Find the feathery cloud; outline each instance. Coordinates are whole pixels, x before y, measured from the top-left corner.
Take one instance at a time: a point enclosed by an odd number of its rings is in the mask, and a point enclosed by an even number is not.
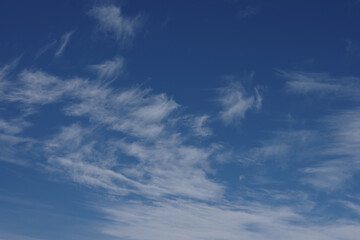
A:
[[[339,222],[335,224],[327,224],[319,225],[302,216],[289,207],[277,207],[251,202],[242,201],[242,203],[230,205],[216,205],[199,202],[180,200],[166,200],[155,202],[151,204],[145,204],[138,202],[108,206],[101,209],[106,215],[109,222],[103,226],[102,231],[106,234],[119,238],[127,238],[141,240],[161,239],[188,240],[210,239],[229,240],[238,240],[240,235],[242,239],[267,239],[271,240],[280,239],[309,239],[313,240],[317,239],[336,240],[340,239],[355,240],[357,236],[360,232],[358,224],[353,222]]]
[[[313,186],[319,189],[328,190],[334,190],[340,187],[355,174],[360,171],[360,152],[359,148],[360,144],[360,108],[355,108],[357,109],[346,110],[332,116],[326,118],[324,122],[327,126],[329,134],[328,138],[329,142],[322,149],[322,155],[330,159],[331,160],[324,161],[312,167],[306,168],[303,170],[306,175],[303,179],[304,182]]]
[[[217,101],[222,105],[223,110],[220,112],[220,116],[223,121],[227,124],[229,124],[245,117],[246,112],[251,109],[260,109],[262,104],[262,98],[257,88],[254,89],[254,95],[249,95],[244,88],[240,82],[232,82],[225,87],[219,89],[220,96]]]
[[[278,73],[281,77],[290,80],[286,82],[286,86],[289,91],[294,93],[301,94],[319,93],[324,96],[324,95],[331,94],[344,98],[359,99],[360,95],[360,79],[356,77],[334,77],[327,73],[311,73],[307,72],[287,71],[280,70]]]
[[[121,8],[117,7],[113,5],[107,6],[100,6],[92,8],[89,12],[89,15],[93,17],[97,20],[99,25],[99,29],[104,32],[114,34],[117,40],[121,40],[126,42],[132,39],[135,35],[135,31],[140,25],[140,19],[141,19],[140,15],[133,17],[126,17],[122,15]]]
[[[58,49],[55,54],[56,57],[60,56],[64,52],[65,48],[67,45],[71,37],[74,33],[75,32],[74,30],[69,32],[68,32],[63,35],[62,36],[60,41],[60,45]],[[51,45],[50,46],[51,48]]]
[[[100,79],[104,81],[104,80],[111,79],[115,79],[120,75],[123,70],[124,64],[124,59],[119,57],[116,57],[116,58],[112,60],[108,60],[100,64],[90,66],[90,69],[94,70],[98,75]]]

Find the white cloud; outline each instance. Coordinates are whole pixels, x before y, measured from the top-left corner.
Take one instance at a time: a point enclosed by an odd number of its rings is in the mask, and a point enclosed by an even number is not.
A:
[[[220,112],[221,119],[227,124],[229,124],[245,117],[246,112],[251,109],[261,109],[262,99],[257,89],[254,90],[256,94],[250,95],[246,92],[244,88],[240,82],[231,82],[228,86],[219,89],[220,95],[221,96],[217,99],[222,106],[224,110]]]
[[[159,239],[190,240],[200,240],[215,239],[219,240],[258,239],[295,239],[309,239],[336,240],[340,239],[355,240],[360,232],[359,224],[351,222],[338,222],[331,224],[327,224],[319,225],[311,220],[298,214],[292,209],[288,207],[280,207],[268,206],[252,202],[243,202],[231,205],[216,205],[190,201],[178,200],[166,200],[146,204],[139,202],[135,202],[127,204],[122,204],[105,207],[102,210],[110,221],[101,229],[104,233],[118,238],[142,240]]]
[[[20,60],[20,57],[16,59],[8,64],[5,65],[0,68],[0,99],[2,98],[5,93],[5,89],[6,91],[10,84],[10,83],[7,78],[13,69],[15,69],[18,64]]]
[[[61,97],[64,92],[64,88],[60,86],[61,84],[59,79],[40,71],[36,71],[34,72],[25,70],[19,74],[19,82],[13,83],[9,90],[11,90],[4,96],[6,100],[17,102],[22,102],[28,104],[47,104],[53,102],[57,100]]]
[[[124,59],[119,57],[116,57],[116,58],[112,60],[108,60],[101,64],[95,65],[90,66],[91,69],[97,72],[98,75],[100,80],[115,79],[120,75],[123,70],[124,63]]]
[[[195,117],[192,122],[192,128],[195,134],[195,135],[202,136],[208,136],[212,134],[212,130],[208,127],[205,126],[206,122],[210,121],[209,120],[209,116],[207,115],[203,115],[201,116]]]
[[[5,120],[0,118],[0,131],[2,131],[6,133],[7,134],[15,134],[19,133],[26,127],[30,125],[30,123],[25,121],[25,120],[20,118],[18,119]]]
[[[119,91],[103,84],[99,81],[91,81],[78,78],[64,80],[40,71],[33,71],[25,70],[20,73],[18,79],[11,84],[10,90],[3,100],[7,101],[23,103],[30,108],[61,101],[65,114],[74,117],[81,117],[82,121],[88,119],[87,124],[77,124],[62,128],[60,132],[48,140],[45,144],[46,156],[48,160],[47,169],[67,176],[75,182],[94,187],[106,189],[111,193],[120,195],[133,193],[151,198],[158,196],[178,196],[197,199],[212,200],[221,198],[224,191],[223,185],[211,180],[207,175],[210,171],[209,162],[210,157],[216,149],[215,147],[203,147],[186,143],[186,137],[177,131],[178,127],[172,117],[174,113],[180,106],[164,94],[152,94],[149,89],[132,88]],[[198,121],[196,128],[199,134],[207,133],[201,124],[208,118],[204,116],[195,117]],[[128,159],[133,159],[133,163],[123,164]],[[111,138],[102,138],[107,134],[115,136]],[[12,133],[21,131],[13,127]]]
[[[25,165],[29,164],[28,158],[31,154],[35,154],[33,152],[29,154],[28,152],[32,147],[32,146],[35,142],[35,141],[31,139],[13,135],[13,134],[4,133],[0,133],[0,148],[1,150],[0,161],[3,161],[12,163],[20,165]]]
[[[60,56],[64,51],[69,41],[71,36],[73,35],[75,31],[71,31],[66,33],[61,37],[60,44],[60,45],[58,49],[55,54],[56,57]]]
[[[322,149],[321,154],[331,160],[324,161],[312,167],[303,169],[307,176],[303,179],[303,181],[314,186],[314,187],[325,190],[334,190],[340,187],[356,173],[360,171],[360,152],[359,148],[360,144],[360,108],[343,111],[327,118],[323,121],[327,125],[328,134],[324,136],[329,140]]]
[[[1,232],[0,233],[0,240],[44,240],[39,238],[34,238],[29,236],[18,234],[12,234]]]
[[[271,159],[271,160],[286,161],[290,159],[293,161],[298,158],[302,159],[306,156],[311,154],[312,149],[309,147],[313,144],[317,134],[315,131],[305,130],[290,130],[284,131],[276,131],[270,139],[266,140],[258,147],[253,148],[248,151],[240,160],[252,163],[259,163]]]
[[[95,7],[89,11],[90,16],[91,16],[98,20],[100,30],[105,31],[103,32],[114,34],[117,40],[128,41],[132,39],[135,35],[135,30],[139,27],[140,23],[140,15],[133,17],[127,17],[123,16],[121,12],[121,8],[114,6],[99,6]]]
[[[360,95],[359,93],[360,91],[360,79],[355,77],[334,77],[326,73],[315,73],[292,71],[282,71],[282,70],[277,72],[281,77],[290,80],[286,82],[286,86],[289,91],[299,94],[320,93],[321,95],[332,94],[336,96],[353,99],[359,99]]]

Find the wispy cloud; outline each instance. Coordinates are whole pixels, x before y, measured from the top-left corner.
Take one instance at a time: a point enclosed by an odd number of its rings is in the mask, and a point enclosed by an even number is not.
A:
[[[1,232],[0,233],[0,240],[43,240],[45,239],[35,238],[29,236],[18,234],[12,234]]]
[[[211,116],[206,115],[202,115],[202,116],[195,117],[192,122],[192,127],[195,134],[199,136],[208,136],[212,134],[212,130],[208,127],[206,126],[206,122],[208,122],[210,117]]]
[[[120,238],[125,238],[141,240],[160,239],[190,240],[207,239],[217,239],[226,240],[239,239],[239,235],[243,239],[308,239],[313,240],[317,239],[336,240],[340,239],[355,240],[356,236],[360,232],[358,224],[351,222],[340,222],[333,224],[327,224],[319,225],[300,215],[289,207],[281,207],[267,206],[262,204],[246,202],[232,205],[215,205],[198,202],[179,200],[166,200],[149,204],[145,204],[138,202],[116,206],[106,207],[102,208],[110,222],[103,227],[102,231],[107,234]]]
[[[351,108],[338,111],[331,116],[323,117],[321,121],[323,124],[322,134],[324,141],[318,151],[317,157],[319,160],[311,166],[301,170],[305,175],[302,180],[303,183],[309,184],[318,189],[328,191],[332,191],[344,186],[344,183],[360,170],[360,153],[358,149],[360,142],[359,134],[360,130],[360,122],[357,120],[360,119],[359,108]],[[334,77],[327,73],[315,73],[291,71],[279,71],[278,73],[283,77],[288,80],[285,85],[290,92],[303,95],[311,94],[315,93],[323,98],[330,97],[333,101],[339,99],[344,99],[357,102],[360,100],[360,79],[356,77]]]
[[[69,32],[68,32],[63,35],[62,36],[60,40],[60,45],[58,49],[55,54],[56,57],[60,56],[64,52],[65,48],[67,45],[71,37],[74,33],[75,32],[74,30]]]
[[[314,141],[317,135],[316,131],[304,130],[280,130],[273,133],[273,136],[269,139],[262,142],[261,146],[250,149],[240,160],[251,163],[259,163],[268,160],[286,161],[290,159],[293,161],[296,159],[302,159],[308,155],[312,151],[309,146],[314,143]],[[306,155],[304,156],[298,156],[300,155]]]
[[[114,194],[125,195],[131,193],[149,197],[160,196],[178,196],[208,200],[221,198],[224,190],[223,186],[211,180],[207,175],[209,167],[208,161],[215,148],[198,146],[193,144],[186,144],[186,136],[180,134],[177,130],[176,121],[172,121],[172,115],[181,106],[164,94],[152,94],[149,89],[141,89],[137,87],[121,90],[116,90],[98,81],[89,81],[81,78],[67,79],[56,77],[40,71],[33,71],[25,70],[20,73],[18,79],[10,86],[11,90],[4,97],[5,101],[22,103],[31,108],[57,102],[64,102],[63,112],[69,116],[88,119],[88,125],[72,125],[62,128],[60,132],[45,142],[45,154],[48,160],[47,169],[64,174],[70,177],[73,181],[93,187],[105,189]],[[206,116],[195,116],[197,134],[207,134],[209,130],[203,127],[203,122],[207,120]],[[134,164],[127,165],[122,164],[122,159],[134,159]],[[103,140],[105,132],[115,137]],[[192,130],[194,126],[189,126]]]
[[[124,59],[120,57],[117,57],[112,60],[108,60],[100,64],[96,65],[91,65],[90,68],[91,69],[95,71],[98,75],[100,80],[104,81],[105,80],[111,79],[115,79],[120,75],[123,70],[124,64]]]
[[[228,124],[235,122],[245,117],[245,113],[249,110],[254,109],[260,109],[262,105],[262,98],[257,88],[254,89],[254,94],[250,95],[245,89],[240,82],[230,82],[227,86],[219,89],[220,96],[217,101],[222,105],[223,110],[220,112],[220,116],[223,121]]]
[[[55,101],[61,97],[65,90],[63,86],[60,82],[58,78],[49,75],[43,72],[39,71],[32,71],[24,70],[19,75],[19,81],[12,84],[7,93],[1,97],[7,100],[14,102],[21,102],[29,105],[36,104],[47,104]]]
[[[94,17],[98,21],[99,25],[99,29],[104,32],[113,34],[117,40],[128,41],[132,39],[135,35],[136,30],[140,25],[141,16],[139,15],[132,17],[126,17],[122,15],[121,8],[113,5],[107,6],[99,6],[92,8],[89,12],[90,16]]]
[[[317,188],[327,190],[333,190],[340,187],[356,173],[360,171],[360,152],[359,148],[360,144],[360,109],[347,110],[326,118],[324,122],[327,126],[328,133],[326,137],[330,140],[322,149],[322,155],[330,159],[311,167],[304,169],[306,176],[303,180],[305,182],[312,185]]]
[[[26,127],[30,125],[30,123],[25,121],[25,120],[20,118],[18,119],[5,120],[0,118],[0,131],[2,131],[6,133],[7,134],[15,134],[19,133]]]
[[[10,73],[15,69],[19,62],[21,57],[20,57],[5,65],[1,67],[0,68],[0,98],[5,94],[5,90],[8,89],[8,88],[10,84],[9,80],[7,78]]]
[[[35,55],[35,59],[39,58],[39,57],[47,51],[57,43],[57,40],[56,40],[52,41],[53,42],[47,44],[44,46],[39,50],[38,51]]]
[[[348,98],[354,98],[359,99],[360,95],[360,79],[356,77],[334,77],[327,73],[315,73],[292,71],[282,71],[282,70],[277,73],[284,78],[290,80],[286,82],[286,86],[289,91],[294,93],[301,94],[320,93],[321,95],[332,94],[336,96]]]

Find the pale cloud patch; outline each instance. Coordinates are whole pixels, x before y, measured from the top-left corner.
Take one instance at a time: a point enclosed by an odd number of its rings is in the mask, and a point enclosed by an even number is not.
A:
[[[100,80],[115,79],[122,73],[124,65],[124,59],[120,57],[116,57],[116,58],[112,60],[108,60],[100,64],[90,66],[90,69],[94,70],[98,75]]]
[[[262,98],[257,88],[254,89],[254,93],[252,96],[248,93],[240,82],[230,82],[227,86],[219,89],[220,96],[217,100],[221,105],[223,109],[220,113],[220,118],[227,124],[232,123],[244,118],[247,111],[254,109],[260,109],[262,104]]]
[[[19,234],[15,234],[0,232],[0,240],[43,240],[45,239],[36,238],[24,235]]]
[[[2,131],[6,133],[7,134],[17,134],[21,132],[26,127],[30,126],[31,124],[23,119],[19,118],[17,119],[5,120],[0,118],[0,131]]]
[[[270,139],[266,140],[258,147],[250,149],[247,153],[242,156],[240,161],[243,161],[251,163],[256,163],[263,162],[267,160],[273,160],[282,161],[290,159],[293,161],[298,158],[303,159],[307,155],[308,155],[314,150],[310,148],[311,144],[314,143],[317,137],[317,133],[315,131],[305,130],[290,130],[286,131],[282,130],[273,133],[273,135]],[[299,156],[304,154],[305,156]]]
[[[208,121],[209,123],[209,118],[211,118],[207,115],[203,115],[201,116],[195,117],[192,121],[192,128],[195,134],[196,135],[205,137],[206,136],[212,135],[212,130],[208,127],[206,125]]]
[[[359,99],[360,95],[360,79],[356,77],[334,77],[327,73],[314,73],[310,72],[290,71],[285,71],[281,70],[277,72],[280,76],[288,80],[286,83],[287,90],[294,93],[301,94],[320,93],[321,95],[332,94],[340,97],[354,99]]]
[[[123,15],[120,8],[113,5],[107,6],[98,6],[93,8],[89,11],[89,15],[93,17],[98,20],[99,28],[102,31],[113,34],[117,40],[128,41],[132,39],[135,35],[136,30],[140,25],[141,16],[139,15],[132,17],[127,17]]]
[[[74,30],[69,32],[68,32],[63,35],[62,36],[60,40],[60,45],[58,49],[55,54],[56,57],[61,56],[64,51],[71,37],[74,33],[75,32]]]
[[[42,55],[55,45],[57,42],[57,40],[55,40],[49,43],[44,46],[39,50],[38,51],[35,55],[35,59],[39,58]]]
[[[6,100],[14,102],[22,102],[28,104],[47,104],[55,101],[59,99],[62,95],[64,91],[64,88],[60,86],[60,80],[57,78],[40,71],[32,71],[24,70],[19,75],[19,81],[15,83],[10,87],[10,91],[4,96]]]
[[[340,187],[356,173],[360,170],[360,152],[359,148],[360,144],[360,110],[358,108],[350,110],[347,110],[326,118],[324,122],[327,126],[329,132],[327,136],[329,141],[322,150],[320,154],[332,160],[325,161],[315,166],[303,169],[307,176],[303,179],[304,182],[312,185],[317,188],[325,190],[334,190]]]

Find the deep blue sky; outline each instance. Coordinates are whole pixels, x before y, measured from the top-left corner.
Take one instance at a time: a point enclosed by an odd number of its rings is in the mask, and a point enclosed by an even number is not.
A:
[[[0,2],[0,239],[12,240],[65,239],[173,240],[302,239],[356,239],[360,232],[360,105],[360,0],[307,1],[293,0],[254,1],[250,0],[172,1],[18,1]]]

